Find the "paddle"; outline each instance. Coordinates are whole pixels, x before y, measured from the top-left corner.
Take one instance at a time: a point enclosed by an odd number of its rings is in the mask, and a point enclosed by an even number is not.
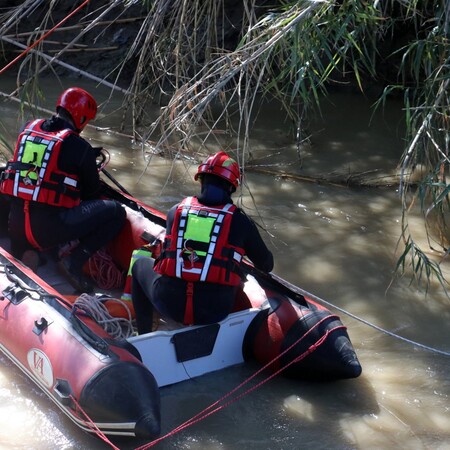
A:
[[[109,180],[111,180],[121,191],[127,195],[132,196],[132,194],[127,191],[105,168],[102,168],[101,170]]]

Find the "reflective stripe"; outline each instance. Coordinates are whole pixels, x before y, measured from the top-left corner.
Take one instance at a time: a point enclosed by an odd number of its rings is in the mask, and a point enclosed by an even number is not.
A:
[[[45,143],[45,142],[49,143],[48,137],[48,133],[42,132],[38,130],[34,130],[33,128],[35,127],[37,123],[41,121],[41,119],[38,119],[34,121],[23,131],[26,132],[32,132],[36,135],[43,138],[41,142]],[[53,138],[59,141],[63,141],[67,134],[72,133],[72,130],[64,129],[54,135]]]
[[[180,219],[179,224],[178,234],[177,241],[177,247],[176,270],[176,277],[182,278],[182,273],[184,269],[184,261],[182,256],[184,248],[184,235],[187,223],[187,219],[192,199],[192,197],[187,197],[182,210]]]
[[[34,189],[29,189],[21,187],[19,187],[18,190],[18,192],[22,192],[27,194],[31,194],[30,195],[34,192]]]
[[[200,278],[200,281],[206,281],[211,265],[211,264],[216,247],[217,242],[220,234],[226,213],[229,213],[229,210],[232,206],[232,204],[226,204],[219,214],[215,215],[217,216],[216,223],[214,227],[213,233],[210,239],[210,244]]]
[[[42,120],[40,119],[36,119],[30,124],[29,125],[25,130],[24,128],[24,132],[27,131],[31,132],[36,125]]]
[[[63,181],[64,183],[65,184],[66,184],[73,187],[77,187],[77,183],[78,184],[76,180],[68,177],[65,177]]]
[[[199,268],[193,268],[187,269],[189,268],[183,268],[183,272],[191,273],[196,274],[200,274],[202,270]]]
[[[7,177],[2,181],[1,188],[4,194],[21,198],[25,200],[43,203],[55,206],[72,207],[80,203],[79,181],[76,173],[66,173],[58,169],[58,158],[62,143],[66,137],[76,133],[72,130],[66,129],[55,132],[43,132],[40,127],[45,120],[37,119],[30,123],[21,133],[18,139],[13,159],[9,162],[13,163],[7,171]]]
[[[206,258],[204,266],[200,277],[200,281],[205,281],[207,277],[210,267],[212,259],[212,254],[208,254]]]

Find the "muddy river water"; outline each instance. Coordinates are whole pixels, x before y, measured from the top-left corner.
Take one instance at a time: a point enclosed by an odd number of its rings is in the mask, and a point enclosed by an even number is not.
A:
[[[299,382],[278,377],[217,413],[158,444],[155,448],[164,449],[264,450],[331,449],[450,449],[450,301],[442,292],[437,282],[433,282],[427,294],[406,278],[392,279],[396,261],[395,250],[400,233],[400,201],[396,188],[349,188],[248,171],[241,195],[236,196],[248,213],[261,225],[263,236],[275,255],[275,273],[315,295],[340,316],[346,326],[363,368],[363,373],[358,379],[327,383]],[[251,147],[255,164],[271,169],[275,163],[291,173],[311,175],[393,169],[400,158],[402,145],[401,103],[390,104],[384,114],[372,115],[371,102],[351,94],[333,96],[323,104],[322,117],[311,120],[312,146],[301,150],[302,169],[285,123],[277,118],[278,112],[274,106],[265,105],[255,123]],[[107,449],[109,445],[80,431],[21,373],[1,355],[0,360],[0,449]],[[193,179],[196,166],[186,161],[171,162],[157,156],[145,161],[141,150],[129,138],[89,128],[84,134],[95,144],[107,147],[112,157],[107,169],[130,193],[160,209],[166,210],[182,197],[196,192],[197,186]],[[226,394],[257,370],[251,365],[244,365],[161,389],[163,433],[167,433]],[[18,105],[1,101],[0,106],[2,133],[12,143],[19,127]],[[424,239],[420,217],[412,216],[410,225],[420,239]],[[120,121],[118,113],[95,122],[105,128]],[[106,91],[91,84],[83,84],[100,99],[108,97]],[[46,103],[50,109],[60,90],[52,91],[48,82]],[[131,442],[120,442],[119,447],[125,449],[135,448]],[[7,82],[1,81],[2,90],[11,89]]]

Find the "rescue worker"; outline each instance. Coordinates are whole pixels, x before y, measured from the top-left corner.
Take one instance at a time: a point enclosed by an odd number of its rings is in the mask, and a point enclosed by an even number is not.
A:
[[[167,218],[166,235],[160,256],[156,260],[144,257],[136,260],[132,269],[132,298],[139,335],[152,330],[153,307],[163,316],[184,324],[208,324],[223,320],[232,310],[235,297],[241,283],[240,263],[245,254],[259,270],[271,271],[273,267],[273,256],[264,243],[253,221],[240,209],[234,205],[231,196],[238,186],[241,178],[239,164],[222,151],[208,157],[199,167],[194,179],[202,184],[200,196],[187,198],[170,209]]]
[[[12,254],[26,263],[36,257],[38,250],[55,248],[70,241],[80,241],[74,251],[59,262],[57,266],[76,290],[89,293],[93,287],[90,279],[83,274],[83,265],[93,254],[117,235],[125,222],[126,214],[124,208],[116,201],[98,199],[101,187],[96,158],[99,152],[79,135],[90,120],[96,118],[97,106],[95,99],[85,90],[77,87],[72,87],[62,92],[56,104],[56,114],[47,120],[39,119],[26,123],[18,138],[13,159],[8,162],[1,181],[0,191],[10,197],[9,230]]]

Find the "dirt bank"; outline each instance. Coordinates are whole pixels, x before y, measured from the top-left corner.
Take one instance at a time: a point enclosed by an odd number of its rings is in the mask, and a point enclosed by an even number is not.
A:
[[[50,58],[56,57],[51,70],[60,76],[69,76],[76,73],[76,69],[113,81],[118,77],[120,84],[125,84],[131,79],[135,69],[136,58],[132,59],[118,75],[116,68],[126,56],[142,24],[147,12],[140,1],[127,8],[122,4],[110,9],[108,13],[101,14],[98,9],[111,2],[102,0],[91,2],[72,16],[43,40],[35,49]],[[29,11],[24,6],[27,2],[18,7],[22,2],[16,1],[16,6],[3,11],[3,25],[6,29],[2,33],[3,46],[2,63],[5,64],[15,58],[24,50],[24,46],[30,45],[39,39],[43,32],[51,29],[74,11],[74,4],[60,1],[53,10],[49,11],[47,3],[43,2],[41,6]],[[25,57],[23,57],[8,70],[15,73],[20,70],[29,76],[43,64],[37,61],[36,54],[31,52]],[[92,29],[84,33],[89,24],[94,24]],[[70,48],[66,46],[74,40],[77,40]],[[11,25],[6,27],[8,14]],[[26,16],[20,18],[21,11]],[[100,21],[95,19],[101,15]]]
[[[35,8],[31,0],[25,1],[15,0],[10,2],[8,8],[0,8],[0,34],[2,38],[2,51],[0,55],[0,63],[4,66],[23,52],[25,48],[38,40],[43,34],[68,17],[66,21],[45,38],[35,49],[45,55],[47,59],[56,58],[52,63],[52,71],[61,76],[71,76],[78,71],[84,71],[112,82],[116,82],[123,87],[128,87],[137,69],[140,47],[149,34],[149,9],[142,0],[112,2],[108,0],[93,0],[71,16],[78,6],[61,0],[50,10],[47,2],[43,2]],[[230,50],[236,47],[240,37],[242,18],[244,14],[242,0],[225,0],[223,14],[217,27],[223,47]],[[31,51],[27,57],[23,57],[8,70],[15,73],[20,70],[22,75],[30,76],[43,65]],[[265,0],[259,0],[255,9],[257,15],[263,12],[262,6],[269,3]],[[164,6],[163,14],[170,15],[172,11],[171,7]],[[127,59],[126,65],[120,64]],[[74,42],[68,49],[68,44]],[[162,5],[166,2],[158,2]]]

